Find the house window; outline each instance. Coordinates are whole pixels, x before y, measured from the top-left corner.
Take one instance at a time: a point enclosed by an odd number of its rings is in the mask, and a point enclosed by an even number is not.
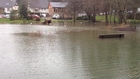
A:
[[[54,8],[54,12],[58,12],[58,8]]]
[[[39,11],[39,8],[35,8],[35,11]]]
[[[6,6],[9,6],[9,3],[6,3]]]
[[[63,8],[59,8],[59,12],[63,12]]]
[[[61,12],[61,8],[60,9],[59,7],[58,12]]]
[[[7,11],[10,11],[10,8],[7,8]]]

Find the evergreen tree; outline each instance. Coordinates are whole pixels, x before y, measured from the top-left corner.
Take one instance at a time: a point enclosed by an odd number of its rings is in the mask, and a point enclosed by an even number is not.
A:
[[[24,19],[24,18],[28,18],[28,12],[27,5],[23,3],[22,2],[19,6],[19,13],[20,17]]]

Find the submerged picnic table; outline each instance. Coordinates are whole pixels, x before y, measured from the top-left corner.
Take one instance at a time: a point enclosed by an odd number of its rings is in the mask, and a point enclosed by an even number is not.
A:
[[[120,38],[124,37],[124,34],[101,34],[100,33],[99,38]]]

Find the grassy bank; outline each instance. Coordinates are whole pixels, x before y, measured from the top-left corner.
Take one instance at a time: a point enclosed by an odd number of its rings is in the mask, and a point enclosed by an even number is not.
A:
[[[130,19],[129,18],[128,23],[134,23],[139,24],[140,22],[140,20],[135,20],[135,21]]]
[[[1,18],[0,20],[0,24],[24,24],[37,23],[41,23],[42,21],[43,20],[39,21],[29,20],[12,20],[5,18]]]
[[[97,16],[96,17],[97,22],[98,21],[105,22],[106,20],[105,21],[105,16],[103,15],[99,15]],[[114,22],[114,17],[109,15],[108,16],[108,21],[111,22],[109,21]],[[117,17],[115,18],[116,22],[118,22],[118,18]]]
[[[29,23],[36,24],[42,24],[43,20],[42,18],[41,21],[29,20],[12,20],[5,18],[0,18],[0,24],[31,24]],[[73,23],[73,20],[64,20],[52,19],[53,24],[54,23],[58,23],[67,22]],[[96,21],[101,22],[105,22],[105,16],[96,16]],[[137,20],[134,22],[134,20],[130,20],[129,18],[128,23],[131,23],[140,23],[140,20]],[[76,22],[88,22],[92,20],[90,20],[76,20]],[[111,21],[113,24],[114,19],[112,15],[111,19],[112,20],[108,19],[109,23]],[[116,17],[115,21],[116,19],[116,22],[118,22],[118,18]],[[107,17],[110,18],[110,16]]]
[[[10,23],[10,20],[5,18],[0,18],[0,22],[1,24],[4,23]]]
[[[105,16],[103,15],[101,16],[96,16],[96,20],[101,22],[105,22]],[[132,19],[128,19],[127,22],[130,23],[140,23],[140,20],[135,20],[135,21]],[[108,19],[109,23],[111,20],[112,24],[114,21],[114,17],[112,16],[110,21],[110,15],[108,15]],[[116,19],[117,24],[118,23],[118,19],[116,15],[115,21]]]

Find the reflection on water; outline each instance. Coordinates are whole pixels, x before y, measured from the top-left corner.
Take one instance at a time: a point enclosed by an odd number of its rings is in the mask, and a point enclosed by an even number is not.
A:
[[[76,27],[70,26],[72,27],[56,26],[47,26],[37,25],[33,26],[29,25],[0,25],[0,79],[140,79],[140,52],[139,54],[140,48],[140,35],[139,30],[136,32],[122,32],[125,33],[125,37],[122,39],[100,39],[99,40],[98,35],[104,33],[118,33],[118,31],[105,30],[101,29],[102,30],[98,29],[103,27],[98,26],[88,27],[81,26],[83,27]],[[35,35],[38,34],[39,32],[39,35]]]

